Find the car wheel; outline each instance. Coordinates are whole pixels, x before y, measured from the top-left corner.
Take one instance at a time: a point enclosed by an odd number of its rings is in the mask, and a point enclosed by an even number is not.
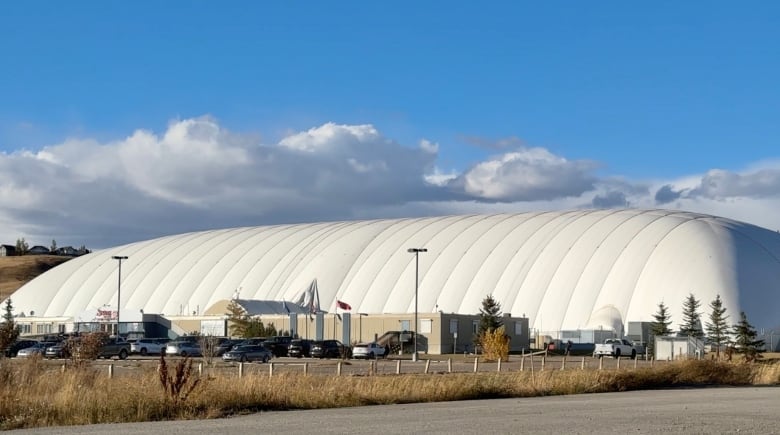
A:
[[[124,349],[122,349],[119,354],[118,356],[120,360],[124,360],[126,359],[128,355],[126,350]]]
[[[636,359],[636,355],[637,356],[636,350],[632,350],[631,357],[631,359]]]
[[[620,349],[616,349],[614,355],[615,358],[619,358],[621,356],[621,352]]]
[[[189,354],[185,351],[182,351],[180,354],[180,356],[186,358],[188,355]]]
[[[375,354],[372,352],[369,354],[367,359],[375,359]]]
[[[247,361],[247,359],[246,355],[242,355],[240,358],[240,362],[242,362],[242,363]]]
[[[142,348],[140,351],[140,354],[143,356],[147,356],[148,352],[146,348]]]
[[[264,363],[267,363],[269,359],[267,356],[265,356],[262,358],[262,362]]]

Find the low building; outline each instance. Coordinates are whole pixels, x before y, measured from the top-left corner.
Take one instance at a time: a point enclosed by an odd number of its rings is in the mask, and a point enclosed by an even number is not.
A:
[[[0,257],[3,257],[16,255],[16,251],[15,246],[9,245],[0,245]]]

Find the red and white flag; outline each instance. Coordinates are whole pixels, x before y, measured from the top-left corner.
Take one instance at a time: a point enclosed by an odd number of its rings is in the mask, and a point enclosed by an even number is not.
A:
[[[337,301],[337,307],[344,310],[349,310],[350,312],[352,308],[351,307],[348,303],[338,300]]]

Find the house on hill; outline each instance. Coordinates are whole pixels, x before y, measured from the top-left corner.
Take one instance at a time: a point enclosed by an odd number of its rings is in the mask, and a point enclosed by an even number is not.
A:
[[[31,255],[46,255],[51,253],[51,251],[47,247],[39,245],[36,245],[29,249],[28,254]]]
[[[11,245],[0,245],[0,257],[11,256],[12,256],[16,255],[16,251],[15,246]]]

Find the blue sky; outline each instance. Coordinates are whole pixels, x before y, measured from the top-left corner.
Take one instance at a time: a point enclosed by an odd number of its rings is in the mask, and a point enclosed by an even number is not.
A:
[[[0,242],[22,236],[46,244],[53,238],[78,244],[81,239],[97,247],[190,230],[237,225],[472,212],[503,212],[600,206],[665,207],[701,211],[780,229],[780,220],[770,217],[780,192],[779,136],[780,102],[780,2],[656,2],[649,6],[615,2],[498,3],[489,5],[454,5],[450,2],[407,3],[341,2],[334,4],[276,2],[20,2],[4,5],[0,21],[0,171],[16,175],[0,184]],[[311,165],[305,181],[282,176]],[[117,195],[135,201],[136,207],[121,204],[105,207]],[[255,174],[277,172],[282,175],[268,180]],[[45,180],[29,175],[32,170],[48,174]],[[136,225],[117,224],[128,216]]]

